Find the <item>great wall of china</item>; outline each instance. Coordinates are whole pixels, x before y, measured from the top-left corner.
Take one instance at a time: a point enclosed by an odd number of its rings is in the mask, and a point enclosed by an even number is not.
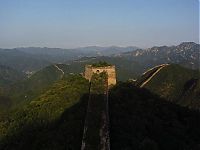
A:
[[[85,68],[85,78],[89,80],[90,82],[90,92],[87,111],[86,115],[84,128],[82,142],[81,150],[110,150],[110,146],[109,127],[109,116],[108,97],[108,93],[109,89],[111,86],[116,84],[116,77],[115,66],[97,67],[92,67],[91,65],[87,65]]]
[[[90,81],[89,96],[88,104],[87,109],[83,133],[81,150],[110,150],[109,121],[109,106],[108,101],[109,103],[108,94],[109,88],[116,84],[116,75],[115,66],[94,67],[91,65],[87,65],[86,64],[85,69],[84,77]],[[148,74],[147,78],[138,85],[141,89],[142,88],[161,70],[165,67],[169,65],[170,64],[162,64],[146,71],[143,75],[144,76]]]

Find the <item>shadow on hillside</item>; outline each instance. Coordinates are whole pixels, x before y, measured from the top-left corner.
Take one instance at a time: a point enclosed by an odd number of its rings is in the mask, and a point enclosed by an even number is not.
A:
[[[110,90],[109,101],[110,127],[110,135],[111,149],[114,150],[182,150],[200,150],[200,113],[171,103],[162,99],[146,90],[138,88],[129,83],[123,83],[114,87]],[[13,129],[13,134],[10,136],[3,139],[0,143],[0,150],[80,150],[83,130],[88,100],[88,95],[84,95],[77,104],[74,105],[70,108],[65,110],[65,111],[58,120],[49,123],[37,122],[24,126],[21,130],[17,132]]]
[[[191,110],[177,105],[160,98],[154,94],[145,89],[140,89],[129,83],[123,83],[118,85],[111,89],[109,98],[110,120],[110,133],[111,149],[116,150],[133,150],[131,149],[140,150],[194,150],[200,150],[200,113],[197,111]]]
[[[10,136],[5,138],[1,141],[0,142],[0,150],[80,150],[83,130],[86,111],[88,98],[88,93],[81,98],[79,102],[68,109],[66,109],[59,119],[53,122],[46,123],[42,122],[38,123],[34,123],[27,125],[24,126],[21,130],[17,132],[13,129],[14,133]]]

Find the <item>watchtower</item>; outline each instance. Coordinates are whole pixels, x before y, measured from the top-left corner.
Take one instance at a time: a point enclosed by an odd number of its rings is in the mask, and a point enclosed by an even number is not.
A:
[[[106,72],[108,76],[108,86],[115,85],[116,83],[116,73],[115,66],[113,65],[103,65],[105,66],[101,65],[87,65],[86,64],[85,69],[84,77],[90,81],[91,79],[93,74],[96,73]]]

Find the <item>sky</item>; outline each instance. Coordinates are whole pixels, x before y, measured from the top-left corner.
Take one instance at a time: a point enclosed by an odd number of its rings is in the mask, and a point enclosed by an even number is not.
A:
[[[154,46],[167,45],[176,45],[185,41],[191,41],[199,43],[199,0],[0,0],[0,48],[29,47],[49,47],[70,48],[96,45],[97,46],[137,46],[143,48]]]

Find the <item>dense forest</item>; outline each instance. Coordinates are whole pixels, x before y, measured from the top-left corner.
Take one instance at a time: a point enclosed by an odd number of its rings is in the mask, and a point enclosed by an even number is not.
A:
[[[183,106],[195,109],[200,109],[200,100],[199,102],[200,94],[200,72],[197,70],[193,70],[185,68],[179,65],[171,64],[173,65],[168,65],[158,72],[144,87],[147,89],[163,98],[167,99],[167,100]],[[136,85],[139,86],[146,80],[155,72],[156,72],[157,68],[148,71],[144,74],[137,80]]]
[[[39,50],[34,53],[23,48],[23,52],[17,49],[11,50],[0,50],[1,55],[0,66],[0,150],[50,150],[80,150],[82,143],[85,123],[87,116],[89,100],[91,100],[93,114],[89,114],[89,119],[95,121],[88,125],[90,126],[86,140],[93,144],[91,148],[95,149],[99,142],[98,130],[102,124],[97,118],[101,116],[106,107],[102,102],[105,98],[105,84],[106,74],[94,74],[90,83],[84,77],[84,66],[87,64],[92,64],[99,67],[108,66],[112,64],[116,66],[117,84],[109,90],[109,115],[110,145],[112,150],[130,150],[134,149],[139,150],[200,150],[200,100],[200,74],[199,70],[195,70],[197,61],[195,56],[197,45],[193,43],[185,43],[178,46],[172,47],[155,47],[145,50],[139,50],[118,54],[93,57],[87,56],[79,58],[75,53],[73,58],[78,58],[71,60],[67,60],[63,63],[57,62],[63,51],[53,58],[54,49],[48,57],[58,63],[49,62],[44,58],[46,51],[37,58]],[[163,50],[167,50],[172,61],[168,61],[168,57],[163,60],[164,55],[161,55]],[[168,63],[164,68],[156,67],[162,63]],[[149,60],[149,56],[155,57],[159,60]],[[184,50],[187,54],[191,54],[191,57],[184,55]],[[10,63],[7,63],[6,57],[9,57]],[[140,59],[147,63],[144,64],[139,61]],[[64,62],[65,53],[62,57]],[[187,66],[185,62],[190,63]],[[158,53],[160,57],[156,57]]]
[[[110,129],[111,145],[111,149],[116,150],[130,150],[134,149],[139,150],[191,150],[196,150],[200,149],[200,113],[196,111],[176,105],[158,97],[145,89],[140,89],[136,87],[131,83],[121,83],[110,90],[109,102],[110,114]]]
[[[131,82],[120,82],[109,91],[110,137],[111,149],[120,150],[124,149],[153,150],[166,150],[170,149],[175,150],[180,150],[184,149],[189,150],[195,150],[199,149],[200,138],[200,113],[197,111],[182,107],[165,100],[145,89],[141,89],[137,87]],[[55,149],[60,150],[64,149],[73,150],[80,149],[83,132],[84,123],[86,115],[87,103],[89,96],[89,82],[79,75],[72,75],[56,82],[45,92],[24,106],[14,110],[7,115],[3,114],[1,116],[0,127],[0,149],[8,150],[15,149],[15,150],[36,149]]]
[[[88,97],[88,83],[85,79],[78,75],[74,75],[66,78],[57,82],[52,86],[44,93],[40,96],[29,103],[29,104],[19,108],[10,114],[6,116],[4,114],[0,121],[0,149],[9,150],[13,149],[17,150],[38,149],[44,150],[45,149],[80,149],[82,135],[85,116],[86,108]]]

